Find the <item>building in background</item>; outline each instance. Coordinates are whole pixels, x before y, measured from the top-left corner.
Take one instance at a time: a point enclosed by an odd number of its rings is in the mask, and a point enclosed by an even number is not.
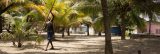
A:
[[[154,35],[160,35],[160,22],[152,22],[151,25],[151,34]],[[138,33],[144,33],[145,34],[149,33],[149,22],[147,22],[146,25],[145,31],[142,31],[138,30]]]

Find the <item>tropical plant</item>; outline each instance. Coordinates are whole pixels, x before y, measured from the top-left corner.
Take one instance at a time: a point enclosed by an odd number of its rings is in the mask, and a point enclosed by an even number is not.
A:
[[[12,41],[15,46],[15,42],[18,42],[18,47],[21,47],[22,44],[21,43],[22,41],[31,40],[31,39],[34,40],[39,43],[43,40],[42,36],[41,36],[36,32],[35,28],[36,28],[38,23],[41,23],[43,17],[41,18],[38,17],[42,15],[37,12],[40,10],[37,9],[33,10],[35,9],[30,9],[34,7],[36,8],[38,7],[34,5],[35,4],[29,1],[25,1],[29,3],[23,3],[23,6],[18,6],[18,8],[14,7],[16,8],[9,9],[3,14],[1,15],[5,18],[5,22],[7,26],[6,26],[7,28],[6,29],[11,35],[12,33],[11,37],[13,35],[14,37]],[[29,5],[33,5],[33,6],[29,6]],[[5,17],[6,15],[8,16],[6,17]],[[11,17],[8,17],[9,16]]]
[[[93,28],[94,28],[97,33],[98,31],[98,36],[101,36],[101,32],[105,31],[104,30],[103,21],[102,19],[104,18],[100,17],[98,18],[96,18],[93,24]]]
[[[14,17],[16,18],[12,18],[6,21],[10,21],[11,23],[10,22],[11,26],[11,29],[9,33],[5,33],[5,32],[1,34],[2,41],[3,40],[12,41],[14,46],[15,44],[16,46],[15,42],[18,42],[18,47],[21,47],[22,46],[22,42],[24,41],[31,40],[37,41],[35,42],[39,43],[44,40],[43,37],[38,34],[34,28],[33,24],[34,26],[33,22],[27,22],[27,19],[26,21],[27,18],[20,18]]]
[[[1,15],[5,12],[16,7],[18,7],[24,5],[29,1],[25,0],[11,0],[13,1],[9,0],[1,0],[0,3],[0,8],[1,6],[0,11],[0,34],[2,31],[2,26],[3,22],[1,21],[3,21],[3,17]]]

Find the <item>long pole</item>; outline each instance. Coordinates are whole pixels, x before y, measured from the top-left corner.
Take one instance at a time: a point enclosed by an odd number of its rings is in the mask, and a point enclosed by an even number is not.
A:
[[[50,13],[52,13],[53,7],[56,1],[55,0],[53,4],[52,2],[52,6],[47,16],[43,25],[45,28],[45,23],[49,17]],[[41,30],[40,35],[42,32]],[[51,20],[52,20],[52,19],[51,18]]]
[[[52,11],[55,1],[54,2],[53,4],[52,2],[52,6],[47,16],[47,20],[48,19],[50,14]],[[52,19],[51,18],[51,20],[52,20]]]

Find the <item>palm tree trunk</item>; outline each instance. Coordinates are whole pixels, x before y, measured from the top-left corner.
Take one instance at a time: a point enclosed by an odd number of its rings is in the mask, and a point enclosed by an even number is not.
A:
[[[148,30],[150,36],[151,32],[151,21],[149,19],[149,32]]]
[[[113,50],[112,45],[111,38],[110,25],[111,24],[110,21],[111,20],[108,15],[109,15],[108,12],[107,0],[101,0],[102,9],[103,13],[103,21],[104,19],[103,23],[104,22],[105,36],[105,54],[113,54]]]
[[[99,33],[98,31],[98,36],[102,36],[100,31]]]
[[[22,46],[20,37],[19,35],[18,42],[18,48],[20,48]]]
[[[87,23],[87,36],[89,36],[89,25]]]
[[[18,42],[18,48],[22,47],[22,46],[21,42]]]
[[[121,26],[122,35],[121,33],[121,40],[125,40],[126,39],[125,36],[126,28],[125,30],[125,25],[123,23]]]
[[[150,12],[149,16],[150,14],[149,19],[149,35],[151,35],[151,31],[152,19],[152,14]]]
[[[70,36],[70,26],[67,30],[67,35]]]
[[[126,39],[125,36],[126,29],[125,22],[125,14],[123,14],[119,17],[121,17],[121,40],[125,40]]]
[[[74,28],[74,33],[77,33],[77,27]]]
[[[62,38],[64,38],[65,28],[63,26],[62,31]]]
[[[2,28],[3,21],[2,23],[2,17],[0,15],[0,32],[1,34],[3,29]],[[1,40],[1,36],[0,38]]]
[[[2,25],[3,21],[2,23],[2,17],[0,15],[0,33],[2,33]]]
[[[13,46],[16,46],[15,41],[12,41]]]

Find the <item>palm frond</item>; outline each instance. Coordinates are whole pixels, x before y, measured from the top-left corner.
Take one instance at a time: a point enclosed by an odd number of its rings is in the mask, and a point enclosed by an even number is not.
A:
[[[98,18],[94,21],[93,26],[93,27],[96,31],[101,32],[104,30],[103,21],[102,22],[103,18]]]

